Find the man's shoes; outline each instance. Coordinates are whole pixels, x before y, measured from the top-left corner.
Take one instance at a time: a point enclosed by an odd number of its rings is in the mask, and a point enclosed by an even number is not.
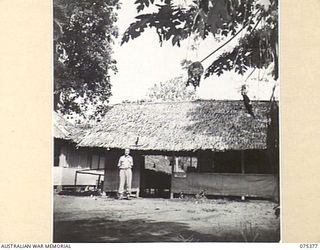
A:
[[[117,199],[119,200],[123,200],[123,199],[127,200],[131,200],[131,194],[129,193],[125,193],[125,195],[121,194],[118,195]]]

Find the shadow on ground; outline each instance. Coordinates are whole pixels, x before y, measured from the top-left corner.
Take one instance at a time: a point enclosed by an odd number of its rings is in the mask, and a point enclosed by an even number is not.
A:
[[[121,221],[102,219],[91,219],[87,220],[58,221],[54,223],[54,234],[53,241],[56,242],[81,243],[114,242],[192,242],[222,242],[227,241],[240,242],[244,240],[240,235],[220,235],[204,234],[190,230],[187,224],[174,222],[158,222],[147,220],[137,219]],[[263,239],[263,241],[274,241],[274,236],[270,234],[268,238]]]

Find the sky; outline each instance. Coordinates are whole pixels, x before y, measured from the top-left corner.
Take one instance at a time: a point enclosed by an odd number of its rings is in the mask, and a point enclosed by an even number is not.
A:
[[[113,57],[117,60],[118,74],[111,76],[112,88],[112,96],[109,103],[119,103],[125,100],[139,100],[145,98],[147,90],[155,84],[182,75],[186,78],[187,72],[181,68],[181,60],[186,59],[196,61],[202,59],[215,49],[220,46],[223,41],[219,43],[213,37],[200,42],[199,50],[195,51],[188,49],[193,42],[192,38],[182,43],[181,47],[172,47],[171,41],[163,43],[161,47],[157,35],[155,31],[147,28],[139,37],[126,43],[121,46],[120,43],[122,35],[138,14],[133,1],[122,1],[122,6],[118,13],[119,17],[117,24],[119,28],[119,36],[113,48],[114,52]],[[241,99],[240,88],[248,76],[251,72],[251,69],[243,76],[230,72],[226,73],[219,77],[214,75],[206,79],[201,79],[200,86],[197,90],[198,97],[202,99]],[[265,70],[256,70],[246,82],[250,99],[263,100],[269,100],[271,95],[272,89],[275,83]],[[221,53],[217,53],[205,61],[203,65],[205,68]],[[231,43],[224,47],[224,51],[230,49],[234,43]],[[278,96],[279,87],[276,87],[276,96]]]

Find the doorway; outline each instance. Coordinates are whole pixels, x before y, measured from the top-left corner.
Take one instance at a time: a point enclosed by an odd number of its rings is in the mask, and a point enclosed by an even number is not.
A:
[[[170,198],[171,181],[172,169],[172,164],[174,164],[172,157],[165,156],[161,155],[144,155],[144,164],[142,164],[140,184],[140,197],[159,198]]]

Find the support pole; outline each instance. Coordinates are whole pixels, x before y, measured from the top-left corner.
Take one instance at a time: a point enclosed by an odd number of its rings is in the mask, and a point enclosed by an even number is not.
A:
[[[244,152],[242,149],[241,154],[241,173],[244,174],[245,174],[245,163],[244,159],[245,161],[244,156]],[[245,197],[243,194],[241,197],[242,202],[243,201],[245,201]],[[241,181],[243,181],[242,179]]]
[[[102,175],[99,175],[97,183],[97,189],[99,189],[100,182],[101,176]]]
[[[174,164],[172,164],[171,171],[172,169],[171,174],[171,180],[170,195],[170,199],[173,199],[174,197],[173,190],[172,192],[172,187],[174,179],[174,171],[177,160],[177,159],[173,154],[174,160]]]
[[[77,178],[77,170],[75,173],[74,187],[76,190]]]
[[[175,162],[176,170],[178,168],[179,160],[178,162],[178,157],[175,157]]]

